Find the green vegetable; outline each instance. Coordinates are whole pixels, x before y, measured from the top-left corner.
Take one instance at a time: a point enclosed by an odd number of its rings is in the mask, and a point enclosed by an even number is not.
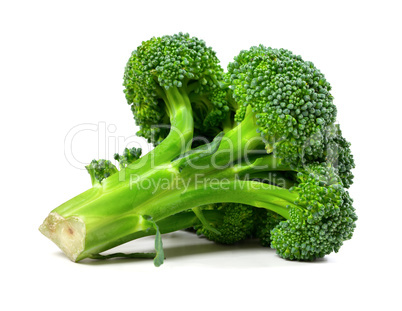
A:
[[[224,73],[214,52],[201,40],[182,33],[176,35],[153,38],[142,43],[132,54],[126,66],[124,77],[125,94],[140,130],[137,135],[147,138],[156,147],[140,159],[141,151],[134,148],[114,157],[119,163],[120,171],[108,160],[93,161],[87,168],[91,176],[93,187],[53,210],[39,230],[57,244],[72,261],[88,258],[106,259],[121,256],[137,258],[154,256],[156,267],[163,263],[163,252],[161,234],[189,228],[218,243],[231,244],[249,238],[257,237],[263,245],[275,248],[279,256],[292,260],[313,260],[339,250],[344,241],[352,237],[357,218],[347,188],[352,184],[354,163],[349,144],[343,137],[336,120],[336,108],[330,93],[331,87],[323,75],[313,64],[286,50],[267,48],[261,45],[241,52],[228,67],[228,72]],[[101,255],[101,253],[123,243],[154,234],[156,254],[117,254]]]

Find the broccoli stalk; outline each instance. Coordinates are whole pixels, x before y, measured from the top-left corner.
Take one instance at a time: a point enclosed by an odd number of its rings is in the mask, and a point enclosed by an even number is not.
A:
[[[158,146],[142,158],[143,163],[138,163],[144,171],[177,156],[184,150],[187,150],[193,137],[193,130],[194,126],[191,105],[184,86],[180,88],[175,87],[171,87],[168,89],[163,91],[163,96],[166,109],[170,120],[170,128],[169,133],[165,139],[158,144]]]

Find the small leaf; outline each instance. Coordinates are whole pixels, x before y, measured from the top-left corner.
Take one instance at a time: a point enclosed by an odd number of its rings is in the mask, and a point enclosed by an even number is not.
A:
[[[164,256],[163,245],[160,231],[158,226],[155,221],[150,220],[153,224],[153,226],[156,232],[155,237],[155,247],[156,255],[154,258],[154,264],[157,268],[158,267],[163,264],[164,260]]]

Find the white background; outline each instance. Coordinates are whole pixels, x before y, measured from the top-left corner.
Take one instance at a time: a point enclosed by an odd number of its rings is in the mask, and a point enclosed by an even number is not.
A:
[[[0,310],[76,310],[124,308],[130,310],[242,310],[266,310],[351,310],[362,309],[400,310],[401,249],[400,150],[400,127],[402,71],[401,32],[402,26],[398,1],[182,1],[92,1],[2,1],[0,6],[1,200],[1,266],[1,289]],[[249,243],[231,247],[222,247],[185,233],[171,234],[163,238],[167,259],[160,268],[155,268],[150,260],[72,263],[50,242],[36,230],[50,210],[89,187],[91,179],[82,168],[90,160],[101,157],[112,158],[114,152],[123,150],[127,144],[146,146],[143,140],[133,137],[136,129],[122,90],[122,77],[125,64],[132,50],[150,37],[179,32],[187,32],[204,40],[215,49],[224,67],[241,50],[257,44],[288,49],[315,63],[331,83],[344,135],[351,141],[356,162],[355,183],[351,189],[359,218],[354,238],[346,242],[340,252],[313,263],[287,262],[276,256],[274,251]],[[65,138],[74,127],[86,123],[91,129],[75,135],[72,148],[75,161],[68,161],[65,154]],[[152,250],[153,239],[144,239],[122,247],[128,251]]]

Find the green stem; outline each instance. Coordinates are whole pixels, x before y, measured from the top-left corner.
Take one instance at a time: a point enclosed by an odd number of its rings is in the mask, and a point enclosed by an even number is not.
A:
[[[289,206],[294,206],[293,202],[297,199],[298,195],[286,189],[275,186],[254,181],[250,181],[210,178],[195,177],[190,184],[184,185],[177,184],[174,189],[170,189],[163,191],[136,207],[135,212],[139,214],[149,214],[156,221],[177,213],[197,206],[201,206],[209,204],[229,202],[245,204],[257,207],[269,209],[288,219],[289,217]]]
[[[170,117],[170,131],[167,137],[161,143],[148,153],[136,161],[130,164],[128,168],[122,170],[117,174],[111,176],[104,181],[104,188],[113,187],[121,181],[129,179],[131,174],[141,174],[170,161],[191,148],[191,143],[193,136],[194,128],[194,124],[191,104],[186,88],[171,87],[167,90],[164,90],[166,99],[165,102],[167,111]]]
[[[248,158],[248,157],[252,158],[259,154],[259,156],[266,155],[264,148],[264,143],[260,134],[256,130],[256,121],[254,116],[252,113],[248,113],[243,121],[237,126],[231,130],[225,133],[220,143],[218,150],[213,154],[207,157],[205,157],[196,162],[193,162],[186,170],[191,174],[195,169],[200,173],[205,173],[219,169],[224,169],[234,165],[233,164]]]
[[[229,111],[226,116],[222,123],[223,129],[224,132],[226,133],[233,129],[234,125],[233,121],[233,116],[231,111]]]
[[[283,172],[279,171],[275,172],[260,172],[250,173],[245,176],[241,177],[250,180],[254,180],[258,179],[264,182],[267,182],[276,186],[284,188],[289,189],[295,185],[294,181],[287,178],[287,177],[283,176]]]

